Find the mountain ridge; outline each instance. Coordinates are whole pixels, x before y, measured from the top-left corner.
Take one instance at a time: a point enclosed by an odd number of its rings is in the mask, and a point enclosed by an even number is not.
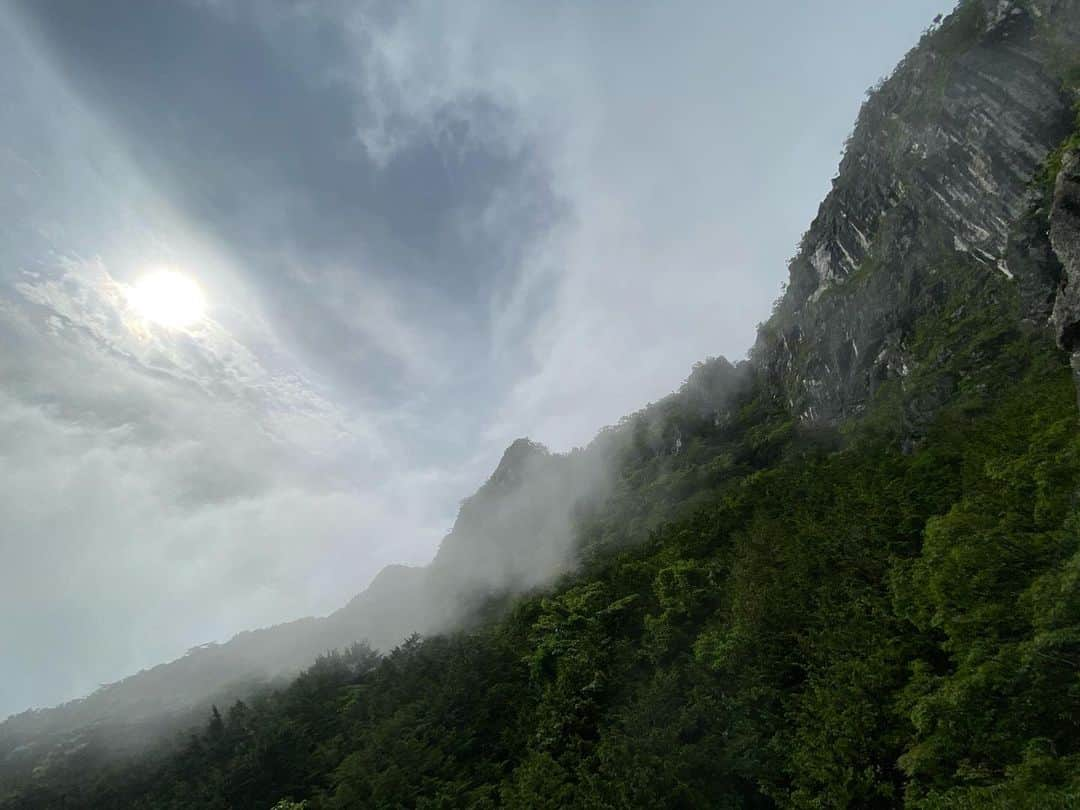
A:
[[[938,255],[949,252],[1010,276],[1007,251],[1013,224],[1033,201],[1032,179],[1046,158],[1074,127],[1075,78],[1062,80],[1070,68],[1056,64],[1061,49],[1077,42],[1076,20],[1080,10],[1075,2],[985,2],[966,2],[920,43],[866,100],[844,154],[838,175],[791,263],[788,288],[753,349],[758,362],[800,417],[834,423],[862,411],[878,384],[901,375],[905,364],[905,330],[928,297],[921,295]],[[1052,298],[1058,279],[1025,276],[1021,282]]]
[[[680,391],[601,433],[585,452],[555,455],[524,438],[512,443],[488,481],[467,501],[428,569],[389,566],[349,604],[324,619],[307,619],[245,634],[179,659],[197,670],[230,645],[235,652],[273,631],[280,640],[269,657],[288,649],[296,668],[316,655],[367,635],[376,647],[392,646],[411,632],[439,633],[465,621],[499,592],[528,593],[590,561],[588,541],[580,552],[572,543],[582,524],[604,539],[597,548],[642,540],[667,516],[689,506],[678,501],[682,480],[656,498],[664,504],[627,520],[628,529],[589,525],[599,502],[631,503],[642,490],[609,475],[633,462],[676,471],[689,454],[705,452],[695,438],[752,423],[751,448],[713,452],[723,438],[708,446],[712,467],[696,476],[722,478],[747,462],[739,452],[766,458],[796,429],[781,422],[739,422],[746,408],[773,406],[741,399],[754,379],[800,426],[829,428],[864,415],[877,397],[921,384],[919,356],[934,375],[933,385],[900,405],[904,451],[911,453],[944,405],[966,391],[977,374],[952,368],[947,350],[928,354],[921,323],[954,296],[966,296],[970,309],[999,305],[1004,284],[1014,284],[1021,298],[1016,317],[1048,333],[1069,353],[1080,384],[1080,193],[1080,153],[1068,137],[1076,130],[1077,64],[1061,64],[1061,52],[1080,51],[1080,5],[1074,0],[1023,2],[970,0],[927,36],[865,103],[835,181],[790,265],[790,282],[772,317],[763,325],[749,360],[734,366],[721,358],[697,366]],[[18,730],[18,714],[0,727],[7,756],[38,730]],[[60,719],[59,736],[72,733],[72,723]],[[1037,182],[1042,165],[1050,165],[1048,182]],[[962,303],[954,322],[965,324]]]

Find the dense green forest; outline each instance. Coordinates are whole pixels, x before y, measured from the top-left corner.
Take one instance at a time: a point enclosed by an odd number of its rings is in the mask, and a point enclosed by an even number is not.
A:
[[[927,280],[940,303],[910,327],[915,364],[907,378],[883,384],[865,414],[838,431],[800,426],[759,380],[749,382],[724,420],[702,418],[685,396],[632,418],[614,494],[578,515],[580,570],[546,590],[516,601],[493,599],[471,627],[453,636],[410,639],[383,657],[361,645],[324,656],[291,686],[213,712],[201,732],[135,762],[108,764],[88,748],[44,770],[0,805],[7,807],[283,808],[436,807],[1075,807],[1080,800],[1080,473],[1076,396],[1067,361],[1041,329],[1023,325],[1014,283],[959,260]],[[680,452],[657,453],[646,437],[654,431],[679,431]],[[930,417],[920,402],[943,399]]]

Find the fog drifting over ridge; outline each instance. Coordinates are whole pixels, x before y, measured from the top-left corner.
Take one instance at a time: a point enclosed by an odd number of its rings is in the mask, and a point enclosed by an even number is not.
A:
[[[588,441],[598,428],[677,387],[693,361],[713,353],[742,356],[785,275],[784,264],[836,166],[837,150],[867,87],[889,68],[943,6],[927,3],[856,4],[668,4],[656,8],[492,3],[342,4],[231,2],[77,4],[45,0],[0,10],[5,108],[0,153],[8,181],[0,196],[6,224],[0,250],[0,543],[4,623],[0,638],[0,713],[56,702],[235,631],[338,608],[388,562],[428,562],[462,500],[487,478],[510,439],[526,434],[558,451]],[[145,326],[125,307],[124,287],[159,264],[196,276],[209,300],[208,320],[180,333]]]

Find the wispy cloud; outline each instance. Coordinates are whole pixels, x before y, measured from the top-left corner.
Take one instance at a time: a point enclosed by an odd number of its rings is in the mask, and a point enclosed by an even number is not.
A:
[[[787,259],[825,188],[865,87],[888,69],[938,8],[931,0],[798,6],[778,0],[732,6],[689,1],[625,6],[572,3],[209,0],[79,3],[39,0],[0,9],[1,171],[0,318],[0,610],[33,619],[1,623],[1,711],[64,698],[234,630],[332,609],[389,562],[429,560],[458,503],[488,475],[509,439],[526,434],[558,450],[586,442],[599,427],[675,388],[694,361],[711,354],[742,355],[780,285]],[[140,321],[124,290],[158,263],[189,273],[207,290],[208,318],[186,330],[163,330]],[[59,673],[48,661],[61,646],[77,669]]]
[[[353,439],[345,413],[313,388],[297,370],[269,371],[258,358],[223,326],[207,316],[184,330],[159,326],[145,319],[131,301],[131,286],[112,277],[100,259],[85,261],[61,259],[54,271],[26,271],[13,287],[25,300],[38,308],[37,318],[46,334],[106,360],[110,357],[127,364],[129,368],[175,385],[180,396],[198,397],[240,408],[272,438],[310,449],[324,448]]]

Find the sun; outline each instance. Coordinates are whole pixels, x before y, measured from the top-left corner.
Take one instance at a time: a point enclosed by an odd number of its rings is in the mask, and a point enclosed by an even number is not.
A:
[[[142,318],[165,327],[180,329],[192,326],[204,317],[206,304],[202,290],[193,279],[181,273],[170,270],[159,270],[142,277],[127,292],[128,302]]]

